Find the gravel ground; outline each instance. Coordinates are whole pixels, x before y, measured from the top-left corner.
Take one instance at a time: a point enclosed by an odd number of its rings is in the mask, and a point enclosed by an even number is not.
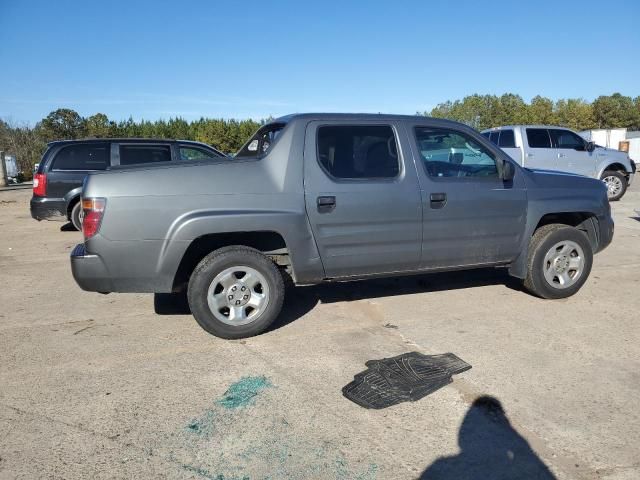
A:
[[[29,190],[0,191],[0,478],[94,478],[325,479],[484,478],[640,479],[640,331],[640,222],[633,210],[640,209],[640,187],[636,186],[614,206],[617,233],[611,246],[596,257],[591,277],[579,294],[567,300],[546,301],[531,297],[501,271],[484,270],[298,288],[289,294],[281,325],[266,334],[246,340],[226,341],[207,335],[188,314],[155,315],[152,294],[97,294],[80,291],[71,277],[67,254],[82,237],[60,222],[36,222],[29,217]],[[453,383],[418,401],[379,410],[366,410],[343,398],[341,390],[368,361],[411,351],[433,354],[452,352],[474,367],[454,377]]]

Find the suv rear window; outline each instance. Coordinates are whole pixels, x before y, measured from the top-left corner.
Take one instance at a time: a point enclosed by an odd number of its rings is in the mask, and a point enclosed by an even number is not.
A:
[[[333,177],[343,179],[356,179],[395,178],[399,173],[398,153],[395,136],[391,127],[374,125],[364,126],[355,126],[344,125],[340,126],[323,126],[318,128],[317,141],[317,152],[319,161],[324,170]]]
[[[130,165],[171,161],[171,153],[169,145],[120,145],[120,165]]]
[[[58,152],[54,160],[51,168],[57,170],[105,170],[109,162],[109,143],[93,143],[91,144],[82,144],[66,146]]]
[[[526,129],[527,139],[530,148],[551,148],[551,143],[549,135],[547,129],[528,128]]]

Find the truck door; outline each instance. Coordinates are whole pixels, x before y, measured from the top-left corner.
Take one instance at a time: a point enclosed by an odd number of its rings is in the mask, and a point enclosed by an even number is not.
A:
[[[586,151],[586,142],[583,138],[571,131],[564,129],[549,129],[552,143],[557,153],[558,161],[558,170],[569,172],[592,177],[596,177],[596,163],[594,153]]]
[[[509,262],[518,256],[526,218],[527,200],[524,182],[516,169],[516,177],[511,181],[505,182],[500,178],[496,159],[503,154],[497,147],[490,149],[470,132],[452,127],[431,126],[426,122],[413,125],[412,132],[423,201],[423,226],[422,264],[425,269],[463,266],[482,265]]]
[[[343,277],[414,270],[419,268],[421,249],[422,225],[422,208],[417,176],[407,139],[398,134],[399,125],[392,122],[314,121],[307,124],[304,154],[304,176],[306,209],[327,277]]]
[[[548,129],[544,128],[526,128],[526,133],[523,138],[526,142],[524,160],[524,166],[527,168],[550,170],[557,170],[558,164],[557,152],[553,149]]]

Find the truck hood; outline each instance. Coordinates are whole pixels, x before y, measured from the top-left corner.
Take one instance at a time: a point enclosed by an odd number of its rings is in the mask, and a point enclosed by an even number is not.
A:
[[[606,199],[606,187],[602,181],[581,175],[567,172],[538,169],[531,169],[525,168],[526,176],[526,181],[529,188],[548,189],[563,189],[567,191],[580,191],[581,194],[588,194],[591,190],[594,196],[600,197],[604,195]]]
[[[627,158],[627,153],[622,151],[606,147],[604,147],[596,145],[595,152],[595,153],[600,154],[605,154],[608,156],[618,156],[622,158]]]

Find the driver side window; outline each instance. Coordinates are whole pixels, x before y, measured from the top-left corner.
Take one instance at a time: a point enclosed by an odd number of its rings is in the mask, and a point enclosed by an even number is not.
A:
[[[458,178],[471,177],[481,177],[498,178],[498,172],[496,161],[492,153],[471,137],[459,132],[443,128],[421,127],[416,127],[415,132],[418,148],[426,171],[430,177],[454,177]]]

